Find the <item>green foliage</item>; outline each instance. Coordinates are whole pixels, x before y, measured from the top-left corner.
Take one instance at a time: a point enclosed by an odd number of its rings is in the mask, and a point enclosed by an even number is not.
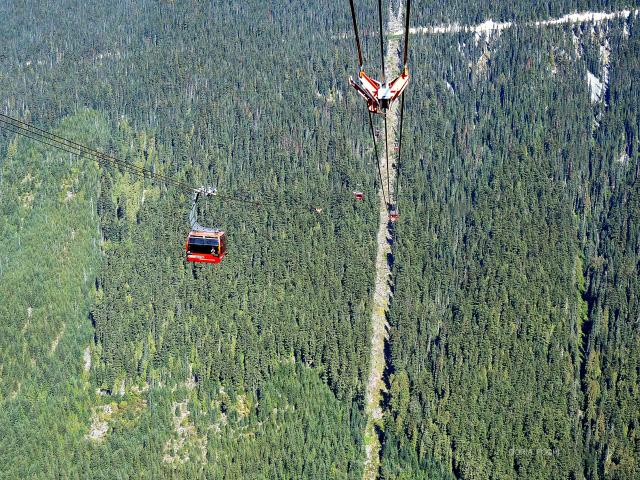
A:
[[[79,448],[89,423],[90,401],[88,378],[82,368],[83,350],[89,346],[93,337],[87,315],[93,297],[94,281],[99,262],[97,245],[98,219],[94,212],[97,169],[92,162],[79,163],[71,155],[48,149],[34,142],[15,138],[10,144],[0,170],[0,249],[2,256],[0,271],[0,430],[0,478],[48,477],[71,468],[72,459],[67,453]],[[93,112],[84,112],[63,121],[55,133],[71,136],[96,147],[105,142],[108,132],[103,118]]]
[[[393,433],[386,433],[385,438],[380,476],[381,480],[451,480],[455,477],[444,467],[428,456],[424,458],[420,458],[414,448],[399,437]]]
[[[400,203],[403,219],[396,227],[394,268],[395,292],[391,315],[389,419],[384,434],[383,472],[390,477],[415,469],[416,459],[433,459],[458,478],[638,478],[638,420],[638,297],[638,130],[640,111],[634,80],[639,74],[637,19],[632,17],[625,26],[615,21],[600,27],[598,35],[579,35],[587,56],[577,58],[570,28],[516,29],[475,45],[469,34],[447,37],[416,37],[414,44],[414,78],[430,78],[424,88],[411,90],[408,99],[408,144]],[[607,104],[591,104],[585,70],[600,74],[600,47],[607,38],[612,50]],[[490,61],[483,68],[476,60],[490,50]]]
[[[150,478],[206,476],[221,465],[201,466],[198,441],[187,442],[188,460],[174,467],[162,457],[166,442],[174,440],[173,415],[185,384],[196,386],[188,393],[194,428],[207,445],[207,459],[227,458],[228,478],[245,478],[251,468],[272,479],[269,468],[275,467],[282,478],[350,478],[358,475],[362,455],[359,416],[368,369],[368,332],[377,209],[370,144],[366,142],[363,113],[358,99],[347,95],[341,79],[351,72],[350,52],[330,38],[350,26],[347,9],[335,2],[239,2],[235,3],[161,2],[151,8],[125,1],[79,6],[74,0],[40,1],[25,6],[16,2],[0,6],[0,36],[9,49],[0,58],[3,75],[0,92],[9,113],[48,129],[85,104],[104,115],[102,136],[95,140],[67,130],[64,135],[90,143],[110,154],[192,185],[214,185],[224,193],[250,197],[263,203],[259,210],[230,202],[212,201],[202,213],[202,221],[226,229],[230,240],[229,256],[218,266],[189,265],[183,260],[190,195],[135,177],[112,166],[103,166],[84,188],[97,194],[85,215],[93,221],[85,290],[61,290],[50,303],[78,305],[76,325],[87,335],[73,345],[78,354],[60,365],[60,373],[90,381],[78,392],[61,385],[56,402],[68,397],[82,411],[67,442],[29,455],[5,449],[3,460],[14,477],[54,474],[98,478],[137,476]],[[301,382],[290,401],[304,416],[289,412],[262,432],[255,414],[244,417],[270,385],[285,385],[286,375],[292,385]],[[237,452],[237,442],[210,439],[208,429],[218,421],[198,407],[220,401],[232,425],[238,418],[261,439]],[[12,431],[16,443],[21,428],[48,444],[59,437],[48,433],[44,406],[19,395],[14,400],[28,406],[41,421],[38,428],[21,421]],[[6,222],[6,251],[0,269],[13,269],[9,253],[20,250],[17,222]],[[39,288],[49,271],[25,264],[22,278],[9,281],[12,287],[20,280]],[[44,321],[31,349],[46,349],[61,327]],[[28,369],[16,367],[6,379],[2,371],[3,396],[11,392]],[[84,439],[94,418],[109,423],[104,437],[98,441]],[[30,350],[17,344],[6,348],[11,367],[29,358]],[[147,406],[141,409],[120,408],[120,402],[139,390]],[[91,374],[81,372],[82,353],[93,333]],[[13,135],[2,132],[8,156],[18,155]],[[44,181],[37,190],[43,199],[61,194]],[[353,204],[351,192],[357,185],[367,193],[367,202]],[[68,159],[62,172],[82,171],[86,162]],[[14,216],[22,208],[17,198],[1,206]],[[290,362],[314,369],[308,375],[281,366]],[[305,454],[314,451],[327,460],[304,465]],[[18,321],[3,338],[20,338]],[[99,409],[114,402],[119,407],[108,414]],[[344,453],[330,459],[338,444]],[[50,151],[38,146],[38,159]],[[67,261],[82,266],[74,254]],[[21,305],[10,299],[7,310]],[[320,216],[311,207],[323,208]],[[97,388],[103,395],[90,395]]]
[[[0,478],[359,478],[362,473],[362,404],[369,366],[369,324],[377,218],[374,165],[362,105],[344,81],[355,69],[348,8],[338,1],[154,2],[41,0],[0,3],[0,97],[6,112],[194,186],[205,184],[263,202],[260,210],[218,200],[205,207],[202,218],[229,233],[230,253],[219,266],[189,265],[183,260],[189,195],[109,166],[98,166],[1,131],[0,136]],[[638,132],[640,113],[638,19],[633,17],[590,28],[514,29],[477,43],[471,34],[412,38],[412,86],[408,92],[399,206],[403,216],[395,231],[394,295],[390,320],[389,394],[385,406],[381,475],[383,479],[428,478],[638,478],[639,253]],[[414,5],[414,24],[548,18],[579,10],[630,7],[637,1],[470,2]],[[588,70],[602,77],[600,58],[605,37],[611,48],[608,91],[601,103],[592,104],[585,78]],[[365,33],[371,27],[373,2],[358,8],[368,62],[375,69],[376,38]],[[100,441],[86,438],[94,421],[107,425]],[[349,192],[364,189],[367,201],[355,204]],[[85,372],[83,355],[88,345],[93,367]],[[577,52],[572,34],[581,36]]]
[[[355,405],[351,408],[336,400],[335,396],[312,369],[288,366],[279,368],[260,391],[255,399],[255,406],[245,418],[240,417],[235,423],[231,420],[216,434],[209,434],[209,455],[217,460],[209,468],[214,478],[293,478],[339,478],[348,479],[362,477],[361,464],[364,453],[361,434],[364,424],[360,411]]]

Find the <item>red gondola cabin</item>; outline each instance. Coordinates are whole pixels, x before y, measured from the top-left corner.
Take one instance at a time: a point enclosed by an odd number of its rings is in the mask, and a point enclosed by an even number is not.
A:
[[[362,201],[364,198],[364,193],[359,191],[354,191],[353,194],[356,200],[358,201]]]
[[[211,231],[200,231],[194,230],[189,233],[186,246],[187,261],[193,262],[212,263],[218,263],[224,258],[226,251],[226,236],[225,232],[219,230]]]

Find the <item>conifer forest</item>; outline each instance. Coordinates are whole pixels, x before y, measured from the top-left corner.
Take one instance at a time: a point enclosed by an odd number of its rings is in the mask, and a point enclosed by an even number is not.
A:
[[[633,0],[462,1],[353,0],[327,0],[112,0],[0,0],[0,479],[263,479],[464,480],[507,479],[628,480],[640,479],[640,2]],[[367,112],[367,103],[348,82],[360,72],[354,22],[357,26],[367,76],[382,77],[381,42],[388,72],[400,75],[406,44],[409,84],[385,117]],[[205,186],[217,190],[197,203],[198,222],[226,232],[227,254],[216,265],[186,261],[193,191]]]

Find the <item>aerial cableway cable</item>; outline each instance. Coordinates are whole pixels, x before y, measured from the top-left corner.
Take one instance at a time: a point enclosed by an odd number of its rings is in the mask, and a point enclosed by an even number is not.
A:
[[[60,136],[8,116],[0,114],[0,118],[1,126],[6,129],[13,128],[12,132],[32,139],[39,142],[67,152],[79,156],[85,155],[93,158],[101,163],[117,165],[130,173],[155,180],[159,180],[163,183],[174,186],[187,191],[192,192],[197,190],[185,183],[172,178],[138,166]]]
[[[382,75],[382,81],[384,84],[385,77],[385,73],[384,50],[384,37],[383,30],[382,7],[382,0],[378,0],[378,12],[379,24],[380,46],[381,59]]]
[[[137,166],[131,163],[117,158],[55,134],[14,118],[0,113],[0,127],[17,134],[80,157],[85,156],[91,157],[100,163],[116,165],[126,171],[144,178],[149,178],[191,193],[197,192],[200,188],[195,188],[186,183],[165,175],[157,173],[150,169]],[[248,204],[258,207],[262,203],[237,196],[223,195],[217,195],[221,200]]]
[[[361,71],[363,67],[363,59],[360,40],[359,37],[356,18],[354,5],[353,0],[350,0],[350,4],[353,26],[355,34],[358,55],[359,67]]]
[[[408,45],[410,29],[409,27],[410,21],[410,12],[411,0],[407,0],[405,15],[405,42],[403,56],[403,62],[404,66],[407,66],[408,58]]]
[[[399,181],[401,169],[400,168],[402,148],[402,144],[403,126],[405,95],[402,95],[400,107],[399,129],[398,138],[398,146],[396,168],[395,197],[397,200],[398,196]],[[408,51],[410,28],[410,14],[411,0],[407,0],[405,12],[405,30],[404,34],[405,38],[403,57],[403,68],[407,68],[408,58]]]
[[[51,140],[37,134],[26,129],[22,129],[12,125],[5,124],[1,124],[0,127],[15,134],[22,136],[43,144],[79,157],[87,156],[87,153],[78,148]],[[138,170],[129,165],[120,165],[124,170],[137,175],[141,173]],[[95,160],[101,163],[108,163],[98,156],[93,156]]]
[[[0,113],[0,128],[59,150],[80,157],[89,157],[101,163],[114,165],[131,174],[154,181],[158,181],[164,184],[192,194],[199,192],[204,193],[205,189],[201,187],[195,188],[191,185],[166,175],[158,173],[149,168],[140,167],[129,162],[91,148],[87,146],[37,127],[33,125],[4,114]],[[215,196],[224,201],[235,202],[258,208],[265,205],[280,206],[277,198],[263,193],[258,200],[252,200],[243,194],[225,195],[216,191]],[[299,209],[302,205],[297,199],[293,199],[285,192],[284,197],[288,208]],[[318,204],[309,204],[307,208],[318,212],[324,208],[318,208]],[[328,200],[332,202],[343,197],[333,194]]]
[[[389,201],[385,192],[379,153],[377,145],[371,112],[369,112],[369,117],[370,131],[374,147],[374,151],[382,195],[385,205],[389,205]],[[350,7],[358,55],[358,62],[361,73],[362,73],[364,64],[361,45],[357,23],[354,4],[353,0],[350,0]],[[384,69],[384,58],[382,34],[382,14],[380,13],[379,18],[380,23],[381,39],[380,43],[382,55],[382,59],[383,71]],[[388,192],[389,181],[388,176],[389,172],[387,167],[387,190]],[[381,10],[381,0],[379,0],[379,13]]]
[[[404,94],[401,99],[400,110],[399,128],[398,139],[397,159],[396,164],[396,173],[395,186],[394,190],[396,201],[398,197],[399,179],[400,175],[402,144],[403,123],[404,109]]]
[[[387,184],[387,191],[390,202],[392,200],[391,196],[390,183],[389,160],[388,137],[387,119],[385,115],[384,120],[385,143],[386,168]]]
[[[399,130],[397,161],[396,170],[397,168],[396,177],[396,199],[399,185],[400,167],[402,148],[404,109],[404,94],[401,100],[400,111]],[[407,0],[405,12],[405,31],[404,33],[405,39],[403,57],[403,68],[407,68],[408,58],[408,51],[410,28],[410,14],[411,0]]]
[[[368,112],[369,123],[370,127],[370,131],[372,136],[374,148],[374,152],[376,159],[377,167],[379,175],[381,191],[385,205],[388,205],[388,201],[384,191],[384,187],[381,170],[381,166],[379,160],[379,155],[377,146],[377,142],[375,137],[375,133],[373,125],[372,116],[371,112]]]
[[[382,79],[383,84],[386,78],[384,54],[384,38],[383,25],[382,4],[382,0],[378,0],[379,35],[380,39],[380,53],[381,57]],[[386,166],[387,188],[387,193],[390,202],[391,200],[390,179],[389,166],[388,143],[388,138],[387,119],[385,114],[384,119],[385,143],[385,158]]]

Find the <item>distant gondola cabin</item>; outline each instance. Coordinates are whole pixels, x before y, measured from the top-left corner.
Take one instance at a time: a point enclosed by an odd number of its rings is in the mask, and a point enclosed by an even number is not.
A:
[[[212,263],[218,263],[224,258],[226,251],[226,245],[227,241],[225,232],[217,230],[215,231],[194,231],[189,232],[186,247],[187,261],[193,262]]]

